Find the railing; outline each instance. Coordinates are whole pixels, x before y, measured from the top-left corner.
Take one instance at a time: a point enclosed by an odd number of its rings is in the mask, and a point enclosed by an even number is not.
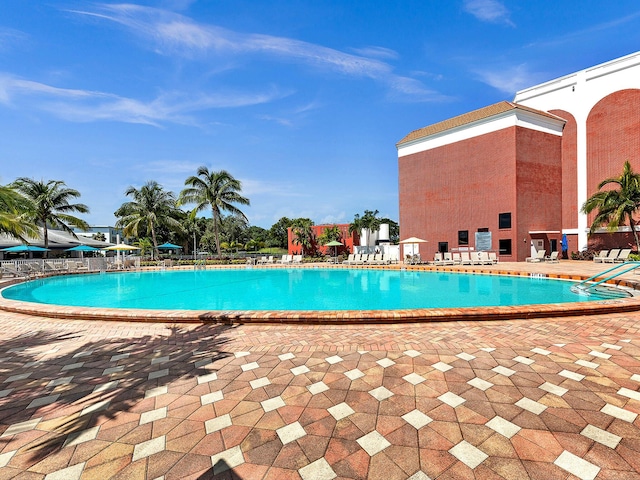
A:
[[[616,265],[604,271],[590,277],[571,287],[571,291],[575,293],[580,293],[590,295],[592,291],[596,290],[598,286],[611,280],[619,276],[634,270],[640,267],[640,262],[633,261],[631,262],[627,262]],[[617,269],[617,272],[602,279],[594,282],[594,280],[600,278],[609,273],[615,272]],[[619,291],[622,296],[622,291],[616,287],[611,286]],[[601,291],[597,293],[602,293]]]

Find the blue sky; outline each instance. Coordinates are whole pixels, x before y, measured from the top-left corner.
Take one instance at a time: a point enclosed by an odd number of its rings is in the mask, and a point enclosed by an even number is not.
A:
[[[80,191],[92,214],[85,217],[92,225],[112,225],[126,189],[153,179],[177,194],[200,165],[228,171],[243,182],[243,192],[252,202],[244,210],[252,224],[268,228],[282,216],[312,218],[317,224],[348,222],[368,208],[398,220],[397,142],[410,131],[502,100],[511,100],[517,90],[640,50],[640,6],[635,0],[608,2],[585,0],[579,2],[474,0],[420,1],[219,1],[159,0],[134,3],[2,0],[0,7],[0,185],[22,176],[61,180]]]

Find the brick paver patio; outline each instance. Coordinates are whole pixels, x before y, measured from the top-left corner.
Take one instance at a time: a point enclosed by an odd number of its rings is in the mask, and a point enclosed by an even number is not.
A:
[[[547,319],[395,325],[314,326],[310,325],[176,325],[48,319],[0,311],[0,478],[59,479],[314,479],[640,479],[640,313],[615,314]]]

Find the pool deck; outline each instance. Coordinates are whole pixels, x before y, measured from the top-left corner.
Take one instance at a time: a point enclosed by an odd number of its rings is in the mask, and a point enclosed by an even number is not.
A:
[[[640,311],[532,318],[381,324],[274,324],[152,323],[54,318],[0,310],[0,479],[278,479],[412,479],[640,479]],[[590,263],[565,261],[558,264],[501,264],[487,268],[504,271],[585,277],[607,268]],[[633,283],[639,276],[631,273],[622,278]]]

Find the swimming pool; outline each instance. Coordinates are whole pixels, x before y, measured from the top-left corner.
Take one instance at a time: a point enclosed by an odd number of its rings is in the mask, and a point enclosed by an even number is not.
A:
[[[84,307],[175,310],[257,311],[272,310],[298,311],[389,310],[529,305],[582,302],[602,299],[597,296],[580,296],[570,291],[571,282],[543,278],[422,271],[370,269],[253,269],[155,271],[61,276],[40,279],[15,285],[3,290],[1,295],[6,299],[45,304]]]

